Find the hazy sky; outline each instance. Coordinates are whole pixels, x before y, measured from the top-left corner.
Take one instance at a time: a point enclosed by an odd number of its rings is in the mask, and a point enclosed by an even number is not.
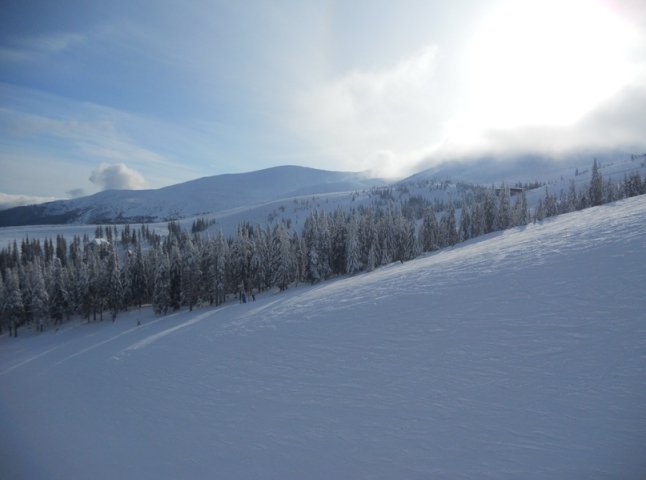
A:
[[[370,170],[379,175],[399,175],[428,162],[470,154],[517,152],[552,152],[581,147],[625,147],[646,150],[646,4],[641,0],[614,0],[290,1],[52,1],[4,0],[0,9],[0,201],[18,195],[65,198],[108,188],[154,188],[203,176],[246,171],[287,164],[339,170]]]

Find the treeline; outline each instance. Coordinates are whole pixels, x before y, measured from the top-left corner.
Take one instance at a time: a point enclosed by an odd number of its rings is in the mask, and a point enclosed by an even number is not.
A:
[[[43,241],[26,239],[0,251],[0,329],[11,327],[14,334],[25,322],[43,330],[47,324],[58,324],[74,315],[93,321],[109,318],[114,321],[120,312],[151,303],[157,314],[198,305],[218,305],[241,293],[256,293],[275,288],[282,290],[302,282],[316,283],[337,275],[354,274],[396,261],[404,262],[422,253],[436,250],[487,233],[542,220],[546,217],[646,193],[646,183],[636,171],[621,182],[603,181],[595,160],[589,185],[577,190],[573,181],[568,191],[555,195],[547,191],[531,212],[524,191],[513,196],[507,186],[464,190],[462,198],[447,202],[439,212],[433,203],[416,200],[413,208],[410,203],[391,200],[386,204],[331,212],[312,211],[306,219],[302,232],[291,231],[283,222],[270,226],[240,224],[233,236],[209,235],[202,232],[208,222],[203,219],[186,232],[176,223],[169,223],[167,235],[159,235],[144,225],[139,228],[96,227],[95,238],[76,237],[69,243],[61,236]]]

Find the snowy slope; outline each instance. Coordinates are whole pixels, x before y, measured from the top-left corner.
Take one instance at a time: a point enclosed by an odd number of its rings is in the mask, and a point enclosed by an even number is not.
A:
[[[445,162],[424,170],[403,181],[405,182],[431,178],[449,179],[486,185],[502,183],[513,184],[517,182],[526,183],[537,181],[551,183],[566,178],[574,177],[577,169],[581,173],[590,169],[595,158],[603,165],[623,165],[624,169],[628,171],[644,166],[646,156],[620,150],[600,151],[583,151],[549,155],[527,154],[521,154],[513,156],[491,156],[476,158],[457,159]]]
[[[255,302],[155,317],[146,309],[120,316],[115,324],[67,324],[59,331],[38,335],[22,330],[18,339],[0,337],[0,478],[92,478],[96,479],[233,478],[240,479],[345,478],[639,479],[646,475],[646,295],[646,197],[642,196],[496,234],[401,265],[397,263],[368,274],[262,296]]]
[[[283,166],[241,174],[229,174],[203,178],[155,190],[109,190],[85,197],[5,210],[0,213],[0,226],[76,223],[131,223],[163,221],[261,203],[292,196],[354,190],[382,184],[380,180],[372,180],[360,173],[334,172],[294,166]]]

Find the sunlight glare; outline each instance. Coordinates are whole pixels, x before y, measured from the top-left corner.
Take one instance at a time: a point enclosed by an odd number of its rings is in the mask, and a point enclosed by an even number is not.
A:
[[[630,26],[598,1],[571,0],[563,1],[508,1],[493,12],[475,33],[465,58],[465,108],[459,122],[463,130],[494,128],[503,129],[529,125],[570,125],[626,84],[630,76],[630,65],[627,59],[631,35]]]

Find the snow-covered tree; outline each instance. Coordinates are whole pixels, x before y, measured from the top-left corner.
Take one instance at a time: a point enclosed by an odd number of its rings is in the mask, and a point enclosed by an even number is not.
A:
[[[472,206],[471,215],[471,238],[477,237],[483,234],[485,229],[484,222],[484,212],[482,204],[476,203]]]
[[[435,213],[432,208],[428,208],[425,212],[420,231],[420,244],[423,251],[427,252],[435,250],[439,248],[439,227]]]
[[[346,245],[346,250],[345,257],[346,261],[345,270],[348,274],[353,275],[361,271],[363,267],[361,260],[361,246],[359,240],[359,225],[356,211],[351,217],[347,230]]]
[[[471,234],[471,213],[469,205],[464,205],[461,211],[460,220],[459,235],[460,241],[464,241],[469,239]]]
[[[132,304],[141,308],[142,304],[146,300],[148,291],[145,268],[144,257],[141,244],[137,244],[132,254],[129,259],[128,265],[127,276],[128,277],[127,286],[129,292],[128,296],[131,300]]]
[[[4,314],[9,321],[16,323],[22,323],[24,307],[23,298],[19,283],[18,273],[16,269],[6,269],[4,277]]]
[[[286,290],[292,281],[293,273],[293,267],[294,263],[290,254],[291,252],[289,239],[283,223],[276,225],[272,237],[272,262],[274,274],[273,280],[273,284],[277,286],[281,291]]]
[[[49,297],[46,288],[39,259],[35,259],[30,265],[31,301],[31,313],[32,317],[36,323],[39,330],[42,330],[43,323],[49,315]]]
[[[189,236],[185,235],[182,239],[181,286],[181,290],[182,304],[188,306],[190,312],[199,300],[199,282],[201,275],[198,252],[193,242]]]
[[[114,250],[107,259],[106,266],[107,288],[107,294],[106,305],[110,312],[112,321],[114,322],[119,312],[123,309],[124,291],[117,253]]]
[[[458,232],[456,222],[455,213],[455,209],[452,202],[449,202],[448,209],[444,214],[441,220],[440,224],[440,228],[441,234],[444,240],[443,244],[448,245],[455,245],[459,240]]]
[[[171,245],[169,255],[169,278],[168,293],[169,309],[177,310],[181,307],[182,285],[182,263],[181,254],[178,246],[173,238],[171,241]]]
[[[214,303],[217,305],[224,303],[226,296],[226,268],[228,253],[228,245],[221,231],[211,243],[211,259],[209,279],[210,289]]]
[[[160,252],[157,258],[157,264],[155,272],[153,294],[152,303],[155,313],[160,314],[166,314],[171,306],[170,285],[170,264],[168,256],[165,252]]]
[[[513,225],[518,226],[525,225],[529,223],[529,213],[526,194],[524,190],[518,195],[516,195],[516,200],[514,204],[512,215],[512,219]]]
[[[510,227],[512,223],[511,207],[510,202],[510,189],[503,183],[499,191],[499,200],[495,224],[495,228],[498,230],[504,230]]]
[[[484,229],[483,233],[486,234],[496,230],[496,220],[498,216],[498,206],[496,201],[496,197],[494,187],[487,189],[484,193],[483,215],[484,223]]]
[[[68,295],[65,282],[64,273],[61,263],[58,257],[54,257],[51,266],[51,282],[50,289],[48,293],[49,297],[50,315],[55,325],[62,323],[63,318],[67,307],[67,299]]]
[[[624,193],[625,197],[631,197],[639,195],[646,193],[646,178],[643,183],[641,177],[637,170],[629,175],[625,175],[624,180]]]
[[[589,189],[589,198],[592,206],[597,206],[603,204],[603,180],[600,172],[599,171],[599,167],[596,158],[594,160],[592,168],[591,179]]]

